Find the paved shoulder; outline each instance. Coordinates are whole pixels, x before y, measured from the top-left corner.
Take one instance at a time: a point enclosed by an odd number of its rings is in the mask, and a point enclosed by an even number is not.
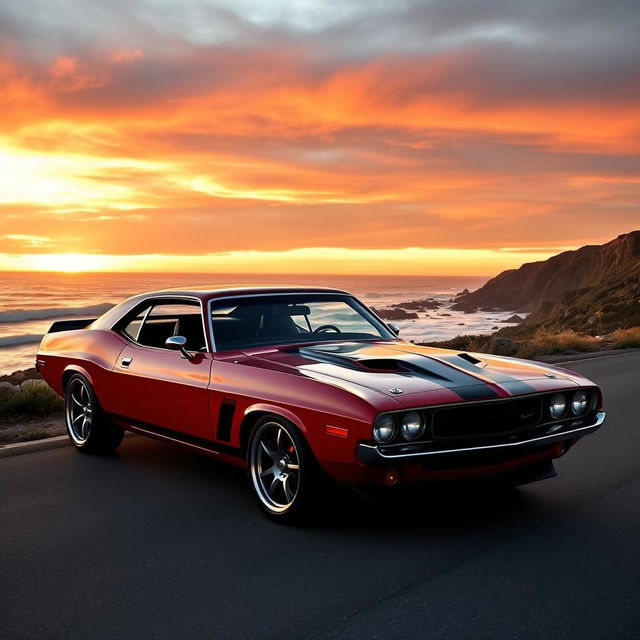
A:
[[[578,637],[636,639],[640,625],[640,538],[634,528],[613,524],[640,521],[640,480],[628,484],[585,508],[514,538],[453,567],[429,580],[422,581],[359,612],[329,631],[314,637],[324,640],[388,639],[392,637],[442,639],[508,638],[529,639],[549,638],[573,640]]]

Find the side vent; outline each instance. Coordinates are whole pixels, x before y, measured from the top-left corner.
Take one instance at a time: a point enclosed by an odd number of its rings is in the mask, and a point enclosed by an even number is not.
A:
[[[236,408],[236,403],[234,399],[223,398],[220,408],[217,426],[217,440],[228,442],[231,436],[231,431],[234,413]]]

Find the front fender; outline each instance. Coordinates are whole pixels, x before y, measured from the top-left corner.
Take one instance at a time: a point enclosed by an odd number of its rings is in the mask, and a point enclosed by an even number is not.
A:
[[[268,413],[280,416],[288,420],[296,426],[301,431],[306,434],[307,433],[307,429],[301,419],[296,414],[289,410],[280,406],[267,403],[256,403],[247,407],[244,412],[244,419],[257,412],[264,413]]]

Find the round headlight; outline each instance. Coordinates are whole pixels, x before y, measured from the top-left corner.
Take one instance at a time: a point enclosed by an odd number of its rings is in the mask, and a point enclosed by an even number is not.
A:
[[[408,440],[415,440],[422,436],[424,432],[424,422],[421,415],[414,411],[404,414],[404,416],[402,420],[401,431],[404,438]]]
[[[587,393],[583,390],[578,390],[573,395],[571,404],[572,410],[575,415],[580,415],[584,414],[587,410],[589,403],[589,399]]]
[[[566,410],[566,399],[564,394],[560,393],[556,393],[551,397],[549,409],[551,417],[555,419],[561,418],[564,414]]]
[[[393,440],[396,430],[396,425],[393,416],[389,415],[381,415],[374,421],[373,434],[376,441],[382,444],[388,443]]]

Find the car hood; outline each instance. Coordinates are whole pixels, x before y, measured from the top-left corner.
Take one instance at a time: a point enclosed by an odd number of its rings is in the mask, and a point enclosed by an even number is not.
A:
[[[248,359],[245,363],[267,368],[308,376],[344,387],[355,385],[369,389],[393,398],[401,405],[414,406],[423,401],[428,404],[433,398],[433,394],[438,394],[438,402],[491,399],[571,387],[587,382],[576,374],[557,368],[518,359],[418,346],[404,341],[387,341],[383,342],[347,342],[325,343],[300,347],[283,347],[266,350],[252,350],[245,353]]]

